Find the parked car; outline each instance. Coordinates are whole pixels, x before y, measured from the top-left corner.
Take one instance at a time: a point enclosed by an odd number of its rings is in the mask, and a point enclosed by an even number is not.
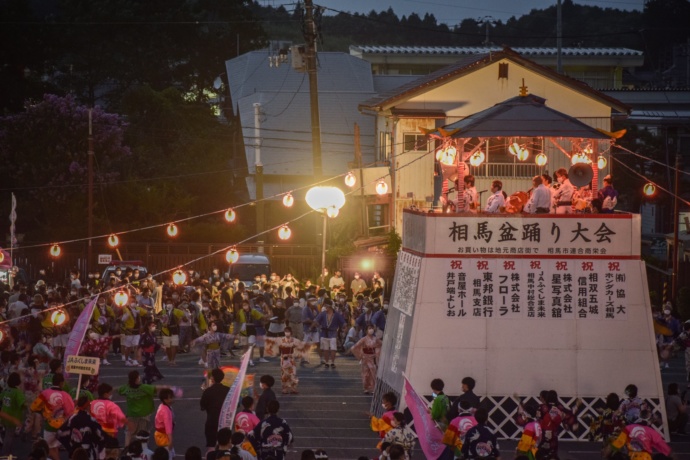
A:
[[[110,275],[115,273],[118,268],[121,270],[123,277],[128,269],[135,270],[139,270],[140,274],[140,280],[146,277],[148,273],[148,270],[143,261],[139,260],[133,260],[131,261],[113,261],[109,264],[105,268],[101,279],[106,282],[110,279]]]
[[[237,278],[244,283],[247,288],[251,287],[254,283],[254,277],[259,274],[264,274],[268,276],[271,274],[270,258],[262,253],[249,253],[245,254],[240,254],[237,262],[230,264],[227,274],[231,280]]]

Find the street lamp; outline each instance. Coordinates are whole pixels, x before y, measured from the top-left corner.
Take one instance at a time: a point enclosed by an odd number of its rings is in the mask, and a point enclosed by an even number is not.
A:
[[[326,242],[327,220],[328,216],[333,216],[338,214],[333,211],[338,211],[345,205],[345,195],[339,188],[331,186],[316,186],[309,189],[306,194],[305,199],[308,205],[314,210],[321,213],[323,216],[322,251],[321,265],[322,269],[326,266]]]

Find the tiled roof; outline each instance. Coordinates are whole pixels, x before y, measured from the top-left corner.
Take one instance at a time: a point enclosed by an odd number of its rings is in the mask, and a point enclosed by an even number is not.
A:
[[[381,46],[362,46],[352,45],[350,48],[351,52],[367,54],[415,54],[438,55],[474,55],[502,51],[503,47],[455,47]],[[642,56],[644,52],[627,48],[611,47],[597,47],[587,48],[563,47],[562,54],[566,56]],[[524,56],[556,56],[557,52],[557,48],[553,47],[518,47],[510,49]]]

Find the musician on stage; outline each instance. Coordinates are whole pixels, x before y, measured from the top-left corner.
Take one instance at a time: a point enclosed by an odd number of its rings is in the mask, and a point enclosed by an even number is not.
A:
[[[459,212],[466,212],[477,213],[479,205],[479,196],[475,186],[475,178],[472,174],[464,176],[464,208],[456,210]]]
[[[543,184],[542,176],[538,175],[533,177],[533,187],[530,198],[524,208],[524,213],[535,214],[546,214],[550,212],[551,199],[551,195],[548,189]]]
[[[572,213],[574,188],[568,177],[568,173],[565,168],[560,168],[555,173],[556,179],[560,185],[554,196],[556,214],[568,214]]]
[[[487,203],[485,210],[486,213],[497,213],[502,212],[501,209],[505,207],[505,199],[502,190],[502,182],[499,180],[494,180],[491,187],[492,195],[488,198]]]

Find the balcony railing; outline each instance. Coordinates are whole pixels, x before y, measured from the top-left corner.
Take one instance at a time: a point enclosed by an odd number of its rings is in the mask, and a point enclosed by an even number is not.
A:
[[[533,163],[484,163],[478,167],[470,167],[470,172],[477,177],[500,178],[530,178],[541,173],[541,168]]]

